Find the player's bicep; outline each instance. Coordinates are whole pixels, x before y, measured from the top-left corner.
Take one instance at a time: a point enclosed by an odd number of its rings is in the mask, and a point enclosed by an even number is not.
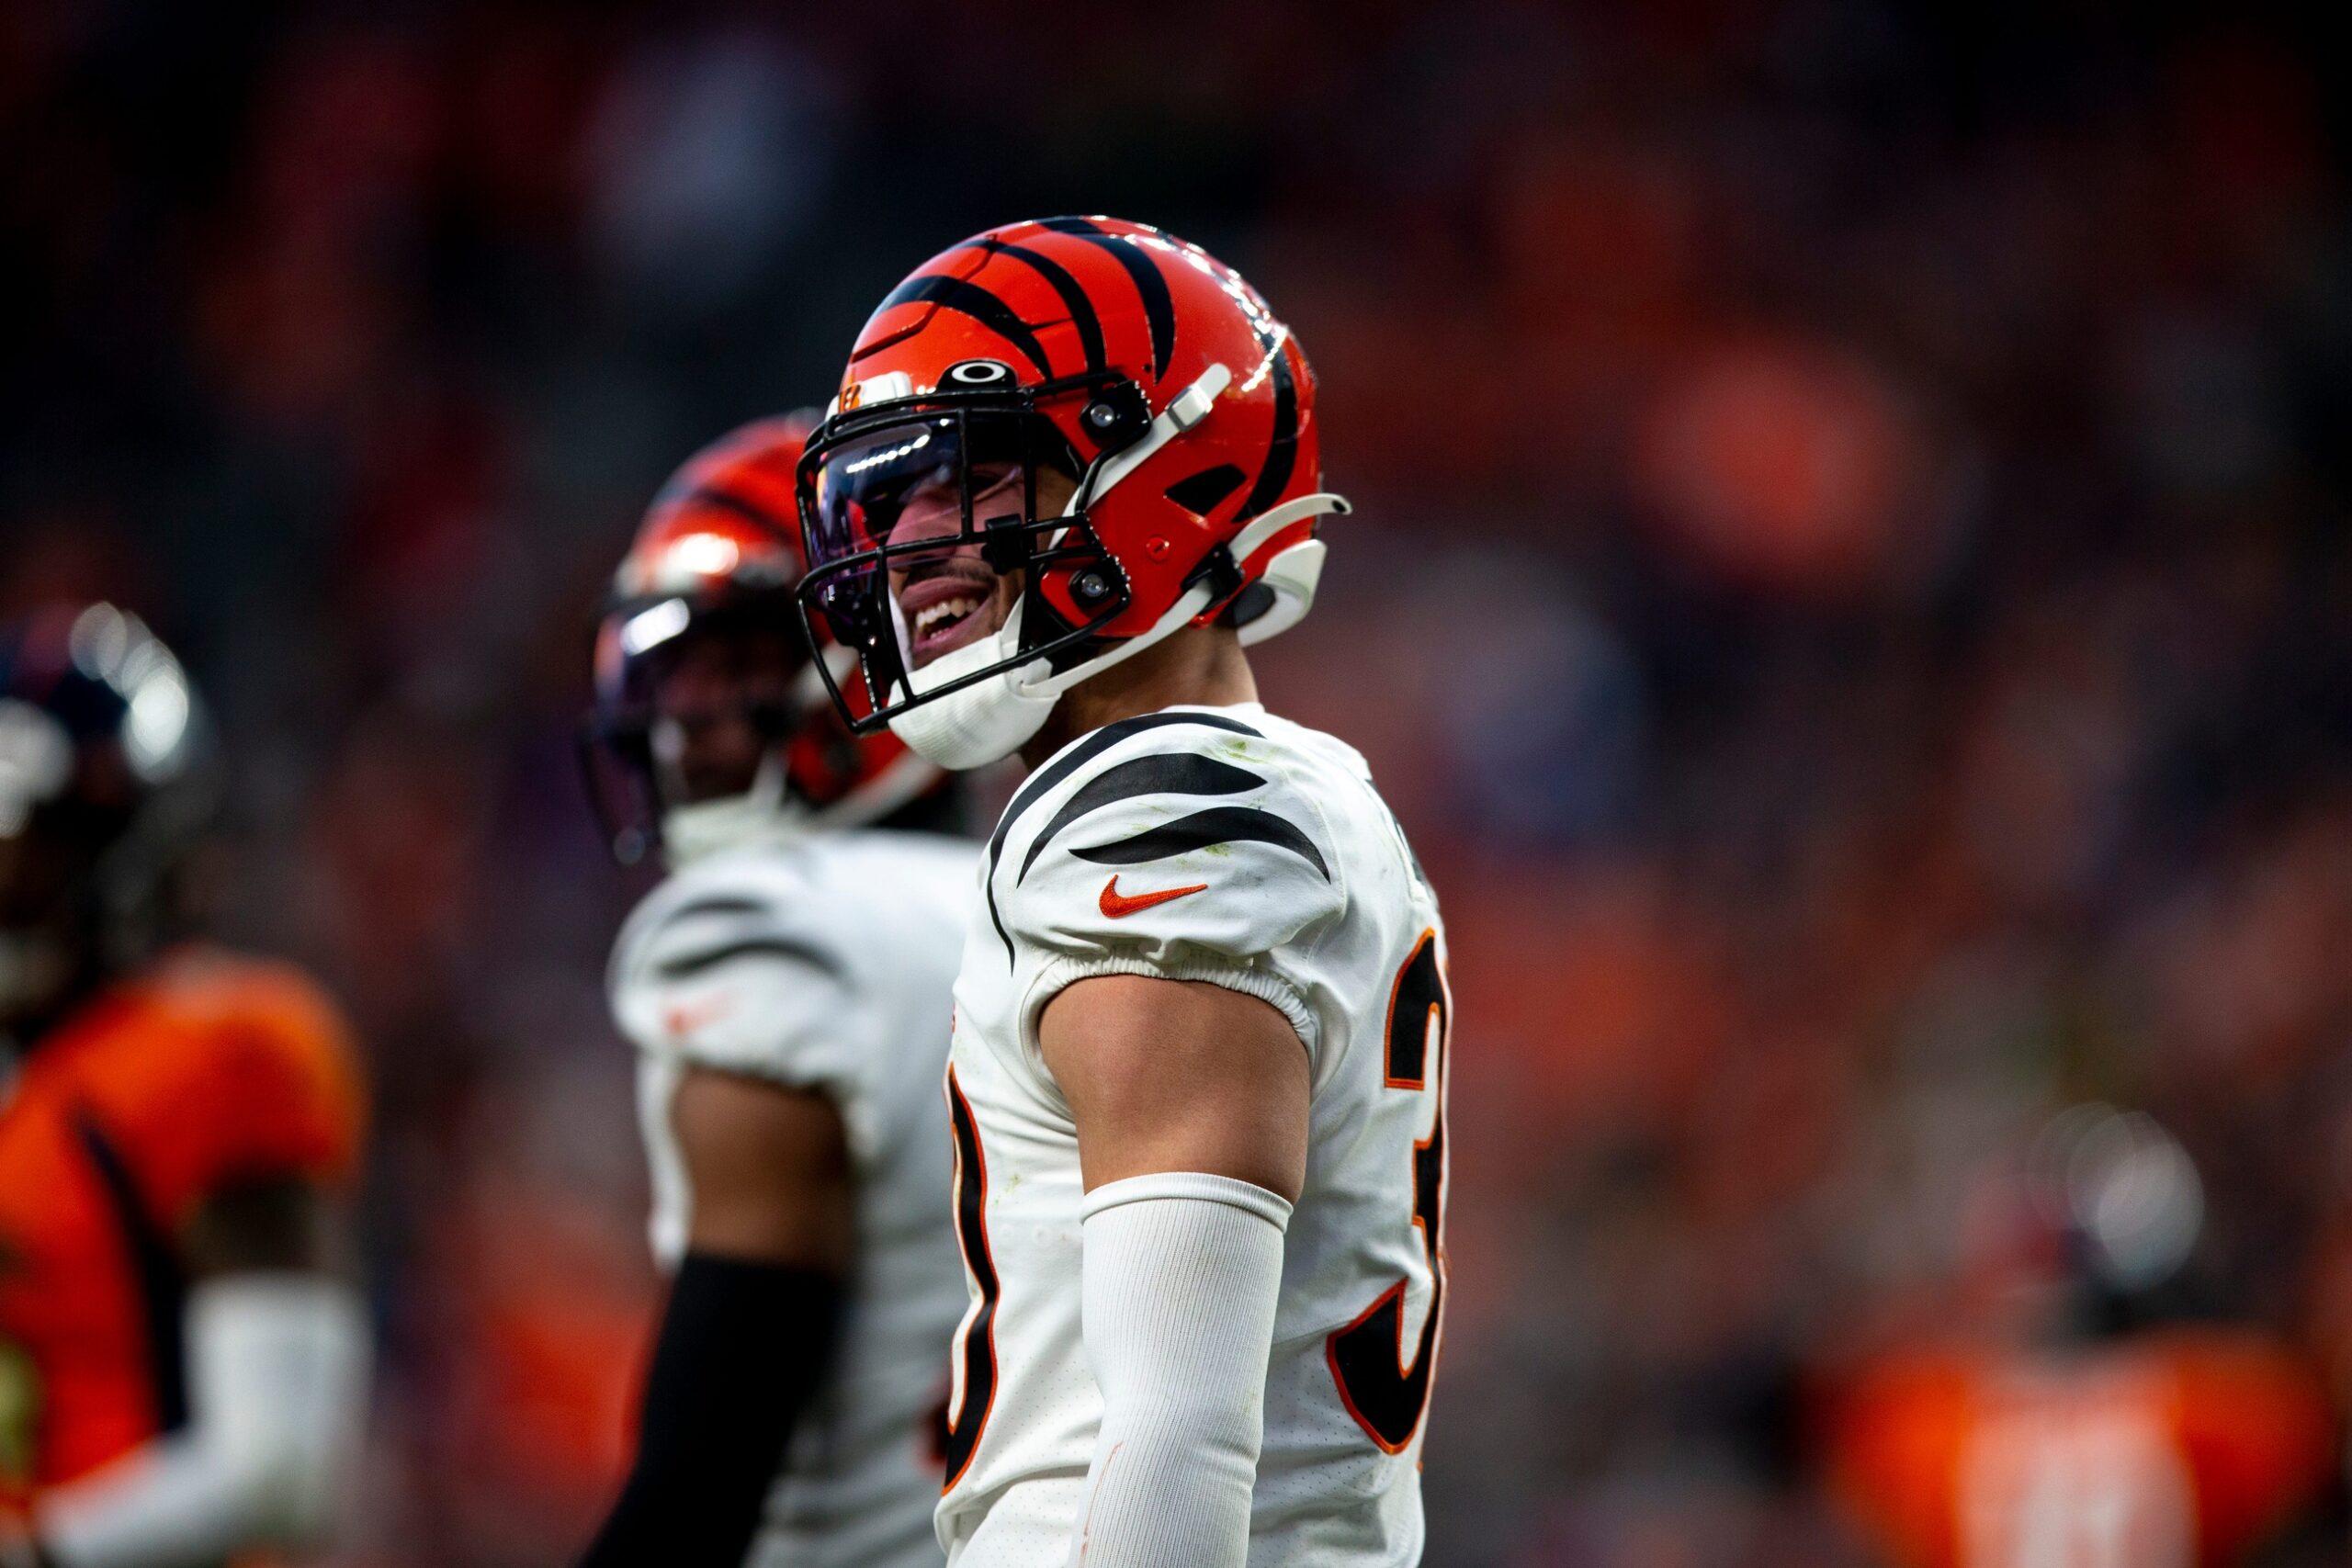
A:
[[[1244,1180],[1295,1201],[1304,1182],[1311,1078],[1306,1054],[1290,1021],[1269,1002],[1217,984],[1111,974],[1080,980],[1060,990],[1045,1007],[1039,1023],[1040,1048],[1077,1125],[1084,1185],[1088,1190],[1129,1177],[1169,1171],[1202,1172]]]
[[[847,1270],[854,1244],[854,1206],[848,1129],[835,1100],[824,1093],[708,1068],[691,1067],[684,1074],[672,1106],[673,1126],[693,1192],[687,1247],[695,1253],[838,1273]]]

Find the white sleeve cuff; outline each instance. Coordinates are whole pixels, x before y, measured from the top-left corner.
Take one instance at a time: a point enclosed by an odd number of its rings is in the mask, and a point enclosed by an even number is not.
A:
[[[1103,1184],[1086,1193],[1081,1207],[1082,1222],[1119,1205],[1157,1199],[1188,1199],[1226,1204],[1264,1219],[1279,1232],[1285,1232],[1294,1205],[1270,1190],[1245,1180],[1201,1172],[1162,1172],[1146,1174]]]

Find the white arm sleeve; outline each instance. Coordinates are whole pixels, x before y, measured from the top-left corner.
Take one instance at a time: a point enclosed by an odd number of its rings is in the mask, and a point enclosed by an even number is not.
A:
[[[1272,1192],[1240,1180],[1199,1173],[1164,1173],[1104,1184],[1086,1198],[1082,1257],[1082,1323],[1087,1353],[1102,1396],[1103,1414],[1069,1565],[1089,1568],[1243,1568],[1247,1555],[1253,1487],[1262,1438],[1264,1389],[1282,1276],[1283,1235],[1292,1205]]]
[[[300,1273],[244,1273],[205,1281],[193,1289],[187,1310],[190,1426],[43,1498],[34,1525],[60,1568],[175,1568],[220,1561],[257,1547],[306,1544],[324,1535],[362,1423],[370,1354],[364,1306],[356,1289],[337,1280]]]

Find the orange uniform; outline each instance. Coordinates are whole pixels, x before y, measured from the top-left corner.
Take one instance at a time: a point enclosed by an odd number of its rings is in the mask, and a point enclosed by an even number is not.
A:
[[[2176,1330],[2052,1357],[1923,1354],[1892,1359],[1867,1371],[1841,1398],[1828,1435],[1834,1483],[1843,1502],[1902,1568],[2228,1568],[2310,1506],[2325,1482],[2335,1450],[2333,1419],[2315,1374],[2270,1340],[2248,1331]]]
[[[176,1241],[207,1198],[246,1180],[290,1177],[339,1185],[354,1171],[361,1142],[364,1091],[345,1028],[330,1001],[296,970],[206,950],[186,950],[90,998],[25,1055],[13,1085],[0,1089],[0,1515],[25,1507],[39,1492],[76,1478],[177,1427],[186,1417],[179,1317],[185,1280]]]

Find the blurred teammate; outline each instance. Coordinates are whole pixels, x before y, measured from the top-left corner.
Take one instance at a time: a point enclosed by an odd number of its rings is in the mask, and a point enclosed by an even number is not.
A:
[[[635,1465],[587,1560],[593,1565],[774,1563],[776,1568],[888,1568],[940,1562],[929,1521],[937,1489],[941,1355],[963,1302],[947,1207],[951,1159],[937,1098],[946,1051],[954,968],[974,873],[972,846],[944,835],[959,805],[937,770],[892,739],[855,740],[834,715],[790,609],[799,560],[789,525],[804,423],[776,419],[740,429],[689,462],[659,495],[619,570],[597,646],[597,759],[624,859],[657,845],[672,871],[619,934],[608,981],[616,1022],[639,1049],[639,1105],[655,1198],[652,1243],[673,1279],[646,1385]]]
[[[1403,1564],[1419,1561],[1423,1531],[1418,1471],[1443,1295],[1445,952],[1435,900],[1357,753],[1260,706],[1243,647],[1292,626],[1308,610],[1323,555],[1316,518],[1345,505],[1320,491],[1313,379],[1296,343],[1242,278],[1195,247],[1135,223],[1068,218],[995,230],[938,255],[888,295],[860,337],[838,400],[802,467],[802,513],[812,560],[802,600],[859,653],[877,722],[942,765],[970,769],[1018,751],[1034,769],[992,834],[961,973],[948,1092],[969,1304],[959,1331],[942,1540],[963,1568]]]
[[[135,618],[102,604],[48,612],[0,628],[0,1563],[124,1568],[218,1563],[254,1550],[315,1543],[325,1530],[361,1420],[369,1347],[362,1299],[348,1278],[343,1193],[359,1156],[363,1090],[342,1021],[313,985],[294,970],[181,941],[184,871],[217,785],[204,716],[176,660]]]
[[[1854,1517],[1901,1568],[2222,1568],[2248,1562],[2308,1516],[2327,1489],[2335,1450],[2331,1415],[2316,1372],[2278,1338],[2241,1325],[2164,1323],[2150,1314],[2155,1295],[2188,1258],[2203,1213],[2199,1180],[2184,1151],[2147,1117],[2086,1106],[2061,1118],[2043,1141],[2041,1167],[1984,1280],[1989,1342],[1912,1350],[1867,1362],[1842,1388],[1828,1434],[1832,1483]]]

